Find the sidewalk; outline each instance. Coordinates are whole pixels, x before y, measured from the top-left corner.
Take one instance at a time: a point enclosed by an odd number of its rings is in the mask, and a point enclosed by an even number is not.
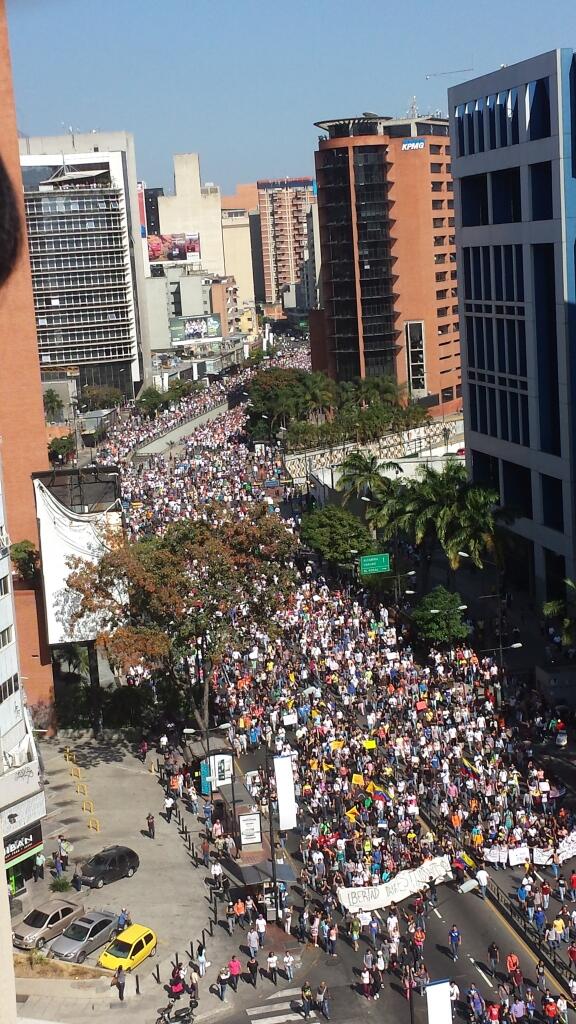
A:
[[[158,956],[148,959],[128,979],[124,1012],[134,1003],[139,1013],[167,1005],[168,998],[163,986],[167,983],[176,955],[186,966],[204,932],[207,956],[212,963],[201,986],[200,1001],[212,1012],[219,1004],[207,991],[215,981],[219,968],[238,950],[238,933],[231,939],[223,921],[224,909],[220,903],[216,925],[210,898],[209,875],[202,866],[197,867],[174,817],[169,825],[162,816],[164,792],[156,776],[134,756],[128,743],[121,739],[113,744],[86,739],[71,745],[82,778],[74,779],[64,758],[64,745],[56,739],[40,743],[46,775],[46,794],[48,813],[44,826],[46,858],[51,857],[58,834],[63,834],[73,845],[68,872],[70,878],[76,861],[83,861],[105,847],[116,843],[134,848],[140,859],[140,867],[133,877],[121,879],[100,890],[84,888],[79,895],[72,891],[64,895],[90,909],[108,908],[118,913],[123,906],[129,908],[133,921],[150,926],[158,934]],[[52,1021],[81,1021],[101,1013],[109,1020],[110,1008],[120,1004],[115,989],[110,989],[108,978],[84,982],[18,978],[18,1007],[22,1016]],[[35,904],[52,896],[49,887],[52,876],[47,868],[44,881],[30,882],[23,903],[23,915]],[[182,817],[194,841],[199,845],[201,824],[181,805]],[[89,814],[82,811],[82,799],[92,799],[100,833],[87,829]],[[156,840],[147,838],[146,817],[150,810],[156,818]],[[75,793],[78,781],[87,787],[87,798]],[[94,965],[100,951],[88,957],[87,966]],[[136,977],[140,988],[140,996],[136,995]],[[208,931],[211,919],[213,936]]]

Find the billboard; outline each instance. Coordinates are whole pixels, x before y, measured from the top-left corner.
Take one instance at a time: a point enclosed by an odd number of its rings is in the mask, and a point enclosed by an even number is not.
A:
[[[145,184],[142,182],[137,182],[137,195],[139,216],[140,234],[142,239],[146,239],[147,235],[147,224],[145,202]]]
[[[191,344],[198,341],[204,341],[222,337],[221,320],[219,315],[210,314],[191,317],[176,317],[170,319],[169,324],[172,344],[181,345]]]
[[[200,245],[199,234],[190,234],[178,233],[176,234],[149,234],[147,238],[148,248],[148,256],[150,263],[169,262],[200,262]]]

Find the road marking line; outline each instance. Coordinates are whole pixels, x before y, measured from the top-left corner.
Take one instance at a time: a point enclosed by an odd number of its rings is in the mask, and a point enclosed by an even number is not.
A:
[[[437,917],[441,920],[443,920],[443,919],[439,911],[435,908],[433,908],[433,911]]]
[[[286,1024],[286,1022],[295,1021],[302,1021],[302,1012],[291,1012],[293,1013],[282,1014],[278,1016],[275,1015],[262,1018],[263,1017],[258,1017],[258,1024]],[[309,1019],[312,1021],[319,1021],[317,1017],[311,1014]],[[254,1011],[247,1010],[246,1013],[249,1014]]]
[[[258,1013],[268,1013],[272,1010],[283,1010],[292,1008],[292,1001],[277,1003],[273,1006],[263,1006],[250,1008],[247,1012]],[[272,997],[268,997],[268,1001],[275,998],[281,998],[286,994],[282,992],[277,994],[275,993]]]
[[[487,976],[481,969],[478,964],[470,954],[468,954],[468,959],[473,965],[484,980],[489,986],[492,990],[494,988],[493,984]]]
[[[282,991],[273,993],[267,997],[267,1001],[280,998],[284,998],[301,995],[301,989],[297,987],[293,987],[295,988],[283,989]]]

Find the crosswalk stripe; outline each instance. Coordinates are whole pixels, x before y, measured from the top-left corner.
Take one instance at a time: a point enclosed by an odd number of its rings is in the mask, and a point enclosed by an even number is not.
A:
[[[248,1014],[269,1014],[278,1010],[292,1010],[292,1002],[275,1002],[274,1007],[252,1007],[245,1012]],[[282,995],[286,995],[286,992],[282,992]],[[281,995],[280,991],[277,995]]]
[[[302,1021],[302,1016],[301,1012],[293,1012],[277,1015],[273,1015],[266,1017],[258,1017],[258,1024],[286,1024],[286,1022],[297,1021]],[[313,1022],[318,1022],[318,1018],[313,1014],[311,1013],[309,1020]],[[250,1014],[250,1011],[245,1011],[249,1014]]]
[[[295,987],[293,988],[283,989],[280,991],[273,993],[267,997],[267,1001],[271,1001],[271,1000],[290,997],[299,996],[301,995],[301,988]]]

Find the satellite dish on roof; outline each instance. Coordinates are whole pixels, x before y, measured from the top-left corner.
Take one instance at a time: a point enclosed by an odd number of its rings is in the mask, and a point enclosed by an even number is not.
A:
[[[363,112],[362,116],[368,118],[368,117],[372,118],[378,118],[380,115],[376,113],[368,111],[369,112]]]

